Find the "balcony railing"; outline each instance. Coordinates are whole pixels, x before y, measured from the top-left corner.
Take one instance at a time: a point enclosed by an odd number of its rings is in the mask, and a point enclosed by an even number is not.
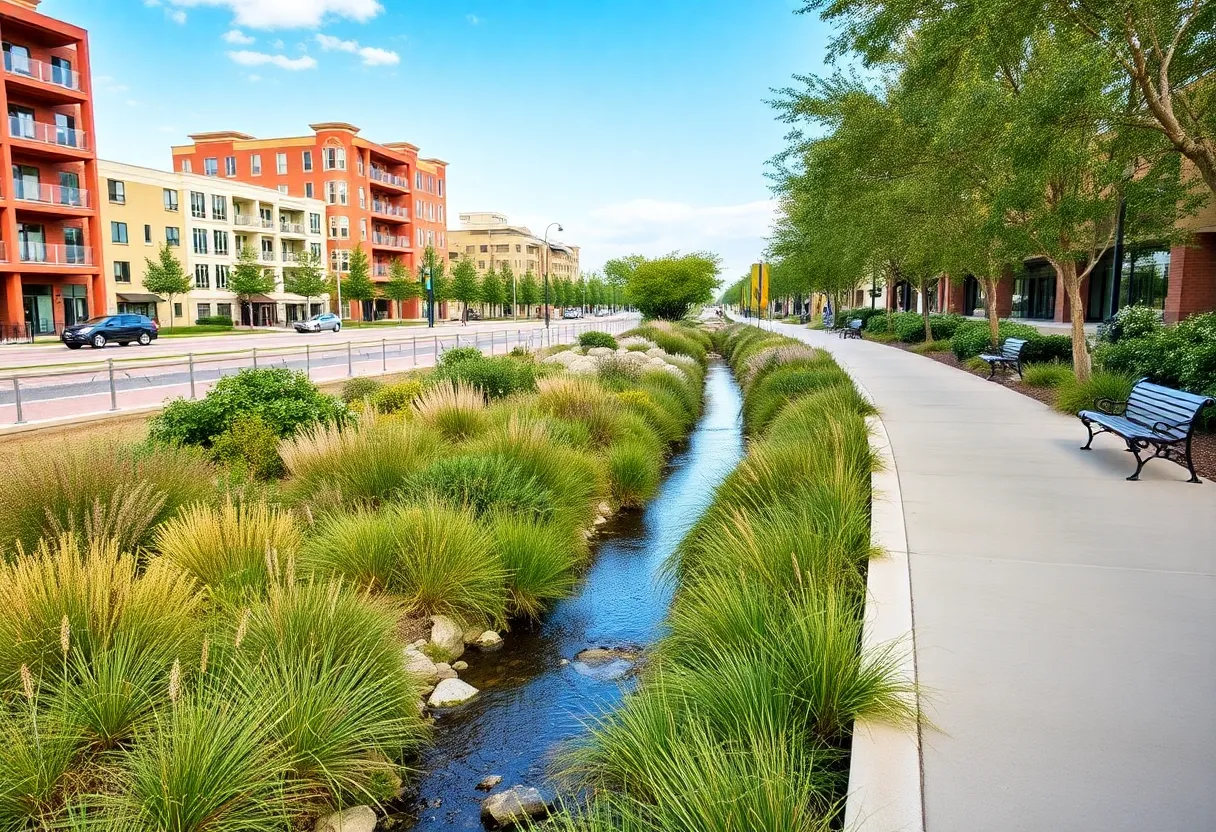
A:
[[[300,256],[299,252],[289,251],[284,251],[282,254],[282,260],[286,263],[295,263],[299,262]]]
[[[303,223],[280,222],[280,233],[288,233],[301,235],[305,234],[305,229]]]
[[[16,178],[14,182],[14,195],[17,200],[60,205],[71,207],[85,208],[89,207],[89,192],[84,189],[32,182]]]
[[[372,236],[374,244],[382,246],[398,248],[410,248],[409,238],[404,236],[391,235],[378,232],[374,232]]]
[[[9,135],[14,138],[86,151],[89,149],[86,132],[74,128],[41,122],[18,116],[9,116]]]
[[[237,214],[234,217],[234,224],[238,226],[253,227],[260,227],[261,223],[260,218],[251,215]]]
[[[408,189],[409,183],[407,178],[391,173],[383,169],[372,166],[369,172],[370,178],[374,180],[399,187]]]
[[[15,56],[9,52],[4,52],[4,66],[6,73],[32,78],[47,83],[73,90],[80,90],[80,75],[75,71],[38,60],[20,56]]]
[[[274,252],[270,251],[262,251],[260,254],[260,259],[265,262],[275,262],[276,256]]]
[[[389,273],[389,265],[382,263],[375,263],[373,267],[373,276],[387,276]]]
[[[408,209],[402,206],[398,206],[391,203],[373,199],[372,206],[373,213],[389,216],[395,216],[408,219]]]
[[[19,247],[19,255],[21,262],[28,263],[56,265],[93,265],[93,255],[91,247],[78,245],[69,245],[49,244],[34,242],[20,242]]]

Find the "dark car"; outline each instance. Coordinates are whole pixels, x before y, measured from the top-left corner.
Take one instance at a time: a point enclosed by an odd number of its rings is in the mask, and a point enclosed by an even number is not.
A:
[[[78,349],[87,344],[95,348],[102,348],[113,341],[125,346],[132,342],[146,346],[158,337],[158,323],[146,316],[137,314],[116,314],[97,317],[65,328],[60,338],[69,349]]]

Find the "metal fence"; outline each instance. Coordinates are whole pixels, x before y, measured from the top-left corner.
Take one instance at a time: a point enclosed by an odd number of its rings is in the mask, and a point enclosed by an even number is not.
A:
[[[445,334],[420,334],[409,337],[270,347],[177,355],[150,360],[109,358],[55,369],[22,371],[0,374],[0,424],[21,424],[112,412],[145,410],[156,407],[173,398],[197,399],[219,379],[248,368],[281,367],[301,371],[316,382],[330,382],[356,376],[403,372],[416,368],[433,366],[448,349],[473,346],[488,355],[506,354],[518,346],[530,350],[575,342],[581,333],[594,330],[618,334],[635,325],[634,319],[556,321],[550,328],[508,328]]]

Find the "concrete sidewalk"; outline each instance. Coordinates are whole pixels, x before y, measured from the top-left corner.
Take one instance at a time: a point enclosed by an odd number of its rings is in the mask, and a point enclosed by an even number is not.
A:
[[[930,359],[872,342],[844,340],[800,327],[775,324],[774,329],[830,351],[876,401],[891,441],[902,492],[909,550],[918,668],[928,720],[922,748],[925,816],[927,832],[1147,832],[1188,832],[1216,829],[1216,483],[1187,484],[1185,470],[1164,460],[1147,464],[1140,483],[1125,481],[1135,464],[1116,439],[1100,436],[1089,453],[1078,450],[1087,437],[1081,424],[1027,397]]]

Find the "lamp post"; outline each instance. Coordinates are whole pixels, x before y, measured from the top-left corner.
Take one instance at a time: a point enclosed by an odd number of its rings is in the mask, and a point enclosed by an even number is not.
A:
[[[428,302],[428,312],[427,317],[429,329],[435,327],[435,303],[431,264],[429,262],[425,265],[426,287]]]
[[[548,237],[549,229],[555,226],[560,233],[564,230],[560,223],[553,222],[546,227],[544,235],[544,248],[545,264],[543,282],[544,287],[543,290],[544,312],[545,326],[547,330],[550,325],[549,286],[549,267],[550,255],[548,241]]]

